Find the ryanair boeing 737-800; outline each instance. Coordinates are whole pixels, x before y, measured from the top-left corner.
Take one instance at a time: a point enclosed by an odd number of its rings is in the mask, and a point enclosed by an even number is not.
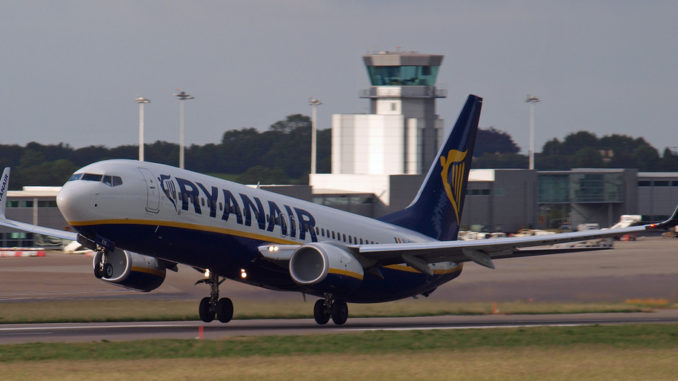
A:
[[[494,269],[493,259],[551,254],[582,249],[539,249],[530,247],[619,235],[673,226],[678,223],[678,208],[667,222],[612,230],[601,230],[541,236],[473,241],[456,241],[482,102],[481,98],[470,95],[455,125],[439,152],[413,202],[404,210],[376,219],[372,219],[166,165],[128,160],[111,160],[94,163],[76,171],[63,187],[57,198],[58,208],[66,220],[77,232],[67,232],[9,220],[4,216],[10,169],[5,169],[0,184],[0,224],[8,227],[77,241],[94,250],[94,275],[104,281],[143,291],[153,290],[163,283],[167,269],[175,269],[178,263],[188,265],[205,273],[204,282],[211,286],[210,294],[199,303],[199,315],[202,320],[228,322],[233,317],[233,304],[229,298],[219,298],[219,285],[227,278],[274,290],[296,291],[321,297],[313,306],[316,323],[325,324],[331,318],[335,324],[344,324],[348,317],[347,302],[367,303],[389,301],[433,292],[438,286],[459,276],[464,262],[470,261]]]

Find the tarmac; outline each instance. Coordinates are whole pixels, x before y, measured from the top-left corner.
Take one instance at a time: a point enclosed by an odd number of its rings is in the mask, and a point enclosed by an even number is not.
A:
[[[428,299],[439,301],[468,302],[475,301],[488,302],[525,301],[548,302],[622,302],[627,299],[657,299],[678,300],[678,239],[653,237],[625,242],[615,242],[615,249],[536,257],[495,260],[496,269],[492,270],[467,262],[460,277],[438,288]],[[208,295],[209,289],[204,285],[193,285],[202,278],[202,274],[187,266],[180,266],[177,273],[169,271],[164,285],[149,293],[131,291],[95,279],[92,272],[92,258],[88,256],[48,252],[44,257],[0,257],[0,302],[24,300],[69,300],[81,298],[164,298],[195,299],[197,304],[199,299]],[[221,287],[221,295],[242,300],[264,301],[275,300],[299,300],[302,296],[298,293],[271,291],[228,280]]]

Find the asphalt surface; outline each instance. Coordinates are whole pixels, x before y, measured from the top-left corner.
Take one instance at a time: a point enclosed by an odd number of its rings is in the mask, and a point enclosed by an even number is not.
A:
[[[321,327],[311,319],[285,319],[233,320],[227,324],[195,322],[90,323],[20,324],[0,325],[0,343],[53,342],[70,342],[115,341],[150,339],[220,339],[237,336],[283,335],[327,334],[385,330],[413,330],[486,328],[548,326],[565,326],[621,324],[636,323],[678,323],[678,310],[664,310],[650,313],[615,313],[597,314],[529,315],[444,316],[395,318],[351,318],[343,327],[330,324]]]
[[[678,300],[678,239],[656,237],[630,242],[616,242],[613,250],[536,257],[496,260],[496,271],[467,263],[460,277],[440,287],[428,299],[439,301],[466,302],[476,301],[487,302],[525,301],[546,302],[620,302],[633,298]],[[26,258],[0,258],[0,315],[3,302],[49,300],[76,300],[86,298],[196,299],[196,303],[209,292],[206,285],[193,286],[202,274],[182,265],[178,273],[169,272],[165,283],[152,293],[140,293],[119,288],[95,279],[92,274],[91,258],[85,256],[48,253],[46,257]],[[201,324],[206,338],[234,335],[269,334],[289,334],[346,331],[357,329],[424,329],[431,324],[430,318],[364,319],[350,318],[346,326],[337,328],[330,325],[319,330],[312,320],[257,320],[234,321],[226,325],[216,323],[206,324],[199,322],[120,324],[97,324],[59,325],[30,325],[30,329],[16,330],[17,326],[0,325],[0,342],[30,341],[115,340],[168,337],[196,337]],[[663,311],[650,314],[645,313],[626,315],[621,319],[613,318],[618,314],[549,315],[547,319],[553,318],[550,324],[569,324],[585,320],[589,323],[622,323],[630,321],[651,322],[658,316],[669,316],[659,321],[678,321],[675,315]],[[238,301],[300,300],[300,294],[270,291],[227,280],[221,287],[221,294],[232,298],[237,306]],[[543,318],[533,316],[498,316],[486,317],[442,317],[435,321],[439,328],[458,328],[500,319],[502,324],[526,324]]]

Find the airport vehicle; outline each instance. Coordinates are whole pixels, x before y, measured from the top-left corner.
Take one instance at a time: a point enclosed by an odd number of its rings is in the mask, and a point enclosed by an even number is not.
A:
[[[170,166],[130,160],[111,160],[94,163],[77,170],[58,193],[57,204],[64,217],[77,232],[66,232],[5,219],[4,210],[10,169],[5,169],[0,182],[0,224],[21,230],[75,240],[96,251],[93,263],[94,275],[104,281],[143,291],[150,291],[161,285],[168,269],[175,269],[178,263],[191,266],[206,274],[200,282],[210,285],[210,295],[201,300],[198,311],[201,320],[228,322],[234,316],[231,299],[219,297],[219,286],[227,278],[274,290],[295,291],[320,297],[313,306],[316,323],[325,324],[331,319],[340,326],[348,319],[347,302],[383,302],[422,294],[427,296],[442,284],[459,276],[465,262],[471,261],[494,269],[493,259],[540,255],[591,249],[552,250],[529,247],[619,235],[672,226],[678,224],[678,208],[667,222],[615,230],[599,230],[539,236],[472,241],[456,241],[482,102],[481,98],[470,94],[453,129],[441,148],[413,202],[405,209],[377,219],[372,219]]]

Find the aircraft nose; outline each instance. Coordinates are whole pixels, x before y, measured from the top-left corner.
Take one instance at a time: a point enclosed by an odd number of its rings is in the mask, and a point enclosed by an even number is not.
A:
[[[57,204],[58,208],[68,223],[87,220],[90,218],[93,194],[88,188],[87,186],[78,186],[83,184],[66,183],[57,196]]]

